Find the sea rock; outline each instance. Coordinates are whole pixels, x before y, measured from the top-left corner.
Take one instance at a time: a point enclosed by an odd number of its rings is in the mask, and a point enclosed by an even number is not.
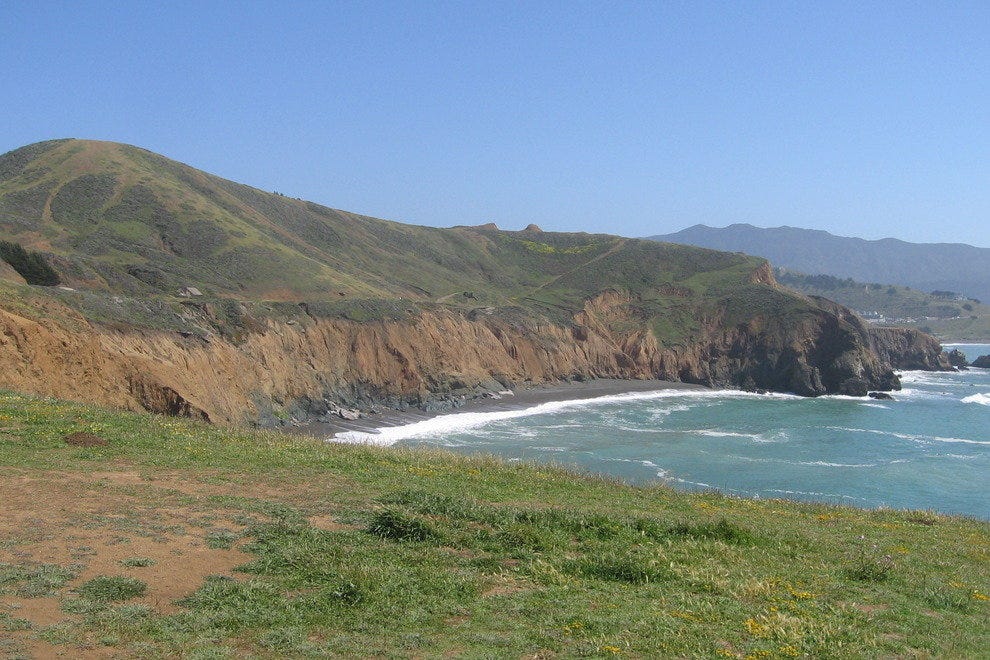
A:
[[[990,368],[990,355],[985,355],[977,357],[972,363],[971,366],[981,368]]]
[[[360,419],[361,415],[360,411],[349,409],[340,409],[337,413],[339,417],[345,420],[355,420]]]
[[[868,395],[870,383],[862,378],[849,378],[839,384],[838,393],[843,395],[860,397]]]
[[[867,394],[871,398],[879,400],[893,400],[893,397],[889,394],[885,392],[872,391]]]
[[[953,349],[947,353],[946,356],[950,365],[954,367],[966,367],[970,365],[965,355],[957,349]]]

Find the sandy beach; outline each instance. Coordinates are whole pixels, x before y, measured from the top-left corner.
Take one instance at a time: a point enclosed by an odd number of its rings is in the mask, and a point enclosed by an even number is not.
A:
[[[501,394],[500,398],[478,397],[453,410],[435,413],[412,409],[405,411],[386,410],[379,414],[367,414],[356,420],[335,419],[331,422],[312,422],[296,427],[286,427],[287,432],[295,433],[330,439],[336,434],[347,431],[371,432],[381,428],[407,425],[444,415],[524,409],[550,402],[588,399],[634,392],[646,392],[673,389],[707,389],[700,385],[658,380],[597,379],[590,381],[539,385],[529,388],[519,388],[510,394]]]

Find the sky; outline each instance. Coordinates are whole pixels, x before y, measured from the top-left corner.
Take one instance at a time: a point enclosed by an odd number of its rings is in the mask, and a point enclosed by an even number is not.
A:
[[[824,229],[840,235],[990,245],[990,3],[982,2],[472,2],[33,2],[5,2],[0,27],[0,57],[5,62],[0,107],[0,153],[40,140],[69,137],[118,141],[140,146],[232,180],[338,208],[399,221],[438,226],[493,222],[510,230],[535,222],[546,230],[604,232],[636,237],[671,232],[699,223],[718,226],[739,222]]]

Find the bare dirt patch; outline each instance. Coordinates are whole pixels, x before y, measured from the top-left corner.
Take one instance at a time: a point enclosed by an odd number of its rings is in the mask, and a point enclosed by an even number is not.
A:
[[[342,523],[338,521],[333,517],[328,515],[322,515],[320,516],[313,516],[308,519],[310,525],[315,528],[325,531],[344,531],[358,529],[359,526]]]
[[[228,549],[209,547],[207,540],[210,529],[221,528],[236,538],[245,527],[236,521],[241,512],[207,503],[209,496],[223,489],[196,482],[180,481],[161,475],[152,481],[133,471],[106,472],[88,474],[0,470],[0,502],[4,503],[0,524],[0,563],[13,567],[33,568],[47,565],[72,569],[76,577],[54,588],[55,595],[32,598],[0,585],[0,614],[21,621],[17,630],[0,630],[0,651],[31,657],[105,657],[121,652],[82,638],[54,645],[39,637],[47,630],[76,623],[80,617],[63,611],[64,604],[78,596],[72,590],[97,576],[123,576],[139,579],[148,585],[144,595],[127,603],[142,604],[163,615],[181,609],[175,602],[197,590],[210,575],[232,575],[234,568],[252,559],[234,544]]]
[[[64,440],[68,445],[82,447],[88,447],[105,446],[109,444],[106,439],[91,433],[79,431],[64,436]]]

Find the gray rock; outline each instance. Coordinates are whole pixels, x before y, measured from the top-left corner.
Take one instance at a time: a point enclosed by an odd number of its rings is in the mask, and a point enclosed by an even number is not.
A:
[[[966,367],[970,365],[965,355],[957,349],[953,349],[947,353],[947,358],[950,365],[954,367]]]
[[[869,389],[869,382],[862,378],[849,378],[839,384],[838,393],[843,395],[861,397],[867,396]]]

